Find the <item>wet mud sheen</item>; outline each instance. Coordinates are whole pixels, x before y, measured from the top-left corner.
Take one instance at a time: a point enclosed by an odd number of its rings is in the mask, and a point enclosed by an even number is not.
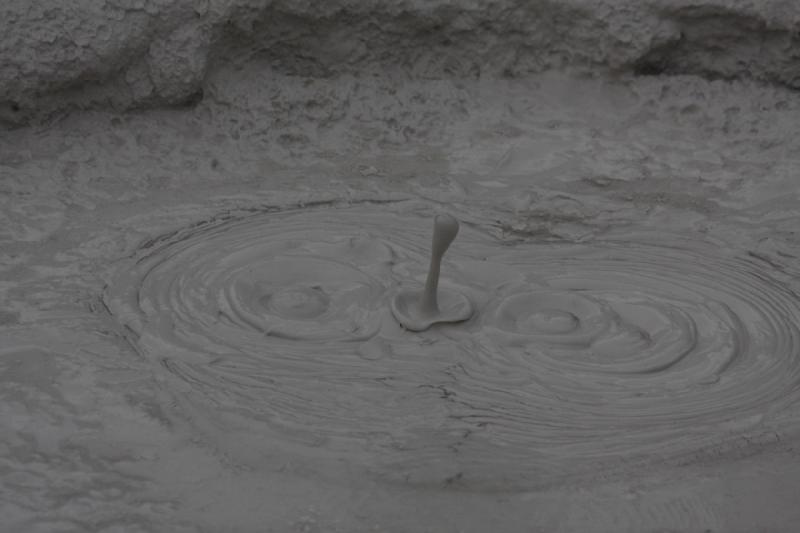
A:
[[[528,486],[607,461],[686,454],[713,440],[754,426],[798,400],[800,299],[756,264],[704,243],[684,239],[656,244],[639,241],[569,244],[503,243],[474,228],[464,227],[443,261],[442,286],[468,296],[477,312],[467,323],[436,326],[420,334],[401,329],[389,311],[389,300],[402,287],[424,283],[430,243],[430,217],[371,205],[253,215],[191,227],[141,248],[134,259],[119,266],[103,297],[114,318],[131,331],[136,350],[149,360],[177,410],[187,413],[204,437],[246,463],[260,449],[265,458],[279,448],[305,460],[364,468],[379,479],[444,486],[456,482],[466,488]]]

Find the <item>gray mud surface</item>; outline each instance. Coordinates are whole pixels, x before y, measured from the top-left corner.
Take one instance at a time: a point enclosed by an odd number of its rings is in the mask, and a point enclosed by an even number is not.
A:
[[[37,11],[18,1],[5,6],[6,37],[0,43],[0,300],[0,531],[342,531],[609,531],[795,531],[800,487],[800,209],[798,199],[800,99],[794,88],[797,7],[780,2],[529,2],[402,3],[356,2],[315,7],[301,2],[171,2]],[[388,309],[398,289],[424,282],[434,214],[456,215],[463,227],[444,259],[442,287],[466,295],[478,311],[465,323],[405,332]]]

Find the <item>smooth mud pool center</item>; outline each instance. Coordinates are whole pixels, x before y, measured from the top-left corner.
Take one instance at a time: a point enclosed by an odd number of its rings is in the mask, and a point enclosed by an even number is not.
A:
[[[800,4],[785,1],[687,0],[365,0],[317,2],[254,0],[0,1],[0,533],[157,532],[443,532],[797,532],[800,524]]]

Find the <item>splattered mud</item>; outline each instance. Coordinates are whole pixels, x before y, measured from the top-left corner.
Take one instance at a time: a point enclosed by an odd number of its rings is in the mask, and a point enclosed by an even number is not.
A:
[[[535,79],[498,82],[406,82],[387,92],[352,80],[312,81],[282,95],[285,106],[298,110],[293,124],[254,115],[260,80],[224,80],[197,108],[118,115],[95,112],[68,116],[50,125],[2,132],[0,238],[1,514],[13,530],[23,531],[670,531],[784,531],[800,517],[795,506],[800,383],[800,311],[795,170],[800,149],[795,132],[800,106],[795,93],[751,84],[682,78],[597,81],[543,75]],[[416,333],[401,329],[389,310],[390,297],[401,287],[424,282],[433,214],[451,212],[463,225],[443,264],[443,286],[467,294],[477,312],[469,321]]]

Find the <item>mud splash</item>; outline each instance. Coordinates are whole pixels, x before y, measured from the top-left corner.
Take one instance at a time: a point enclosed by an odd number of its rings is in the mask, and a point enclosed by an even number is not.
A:
[[[388,310],[388,300],[399,285],[424,280],[430,217],[362,206],[256,215],[192,227],[141,248],[133,264],[121,264],[103,296],[114,317],[134,332],[134,345],[154,366],[179,407],[219,446],[244,461],[260,461],[280,447],[300,458],[364,468],[381,479],[424,484],[458,484],[470,488],[530,486],[574,472],[599,461],[680,455],[753,427],[798,399],[800,376],[800,299],[780,283],[761,273],[758,265],[703,243],[683,239],[653,244],[633,241],[568,244],[503,243],[474,228],[465,228],[448,255],[446,285],[466,293],[479,312],[466,324],[438,326],[419,335],[400,329]],[[257,443],[270,439],[269,452]]]

